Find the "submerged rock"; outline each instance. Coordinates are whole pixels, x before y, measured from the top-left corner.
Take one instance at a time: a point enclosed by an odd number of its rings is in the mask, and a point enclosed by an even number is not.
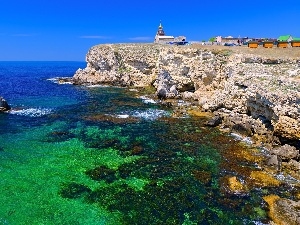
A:
[[[7,102],[4,98],[0,96],[0,112],[2,112],[10,110],[11,108],[8,104]]]
[[[270,174],[266,172],[262,171],[252,171],[248,179],[248,183],[252,183],[254,186],[263,187],[276,187],[280,185],[281,183],[280,181],[276,179]]]
[[[72,85],[73,81],[73,78],[71,77],[61,77],[59,78],[58,79],[58,83],[61,84],[71,83]]]
[[[276,224],[285,225],[299,225],[300,223],[300,201],[293,201],[288,199],[282,198],[276,195],[268,195],[270,196],[265,196],[264,199],[267,203],[269,207],[269,216]]]
[[[106,183],[111,183],[116,180],[115,171],[105,166],[100,166],[93,169],[89,170],[85,172],[92,180],[100,181],[102,180],[108,182]]]
[[[290,160],[287,164],[287,165],[289,168],[290,169],[296,171],[300,171],[300,162],[296,162],[298,161],[291,159],[293,160]]]
[[[88,187],[82,184],[78,184],[74,182],[70,182],[72,183],[64,184],[63,184],[59,193],[63,198],[75,199],[78,198],[82,197],[90,193],[91,191],[92,190]]]
[[[276,170],[279,171],[281,167],[281,158],[279,156],[275,155],[270,155],[266,161],[266,163],[267,165],[272,167]]]
[[[207,126],[215,127],[221,124],[222,122],[222,117],[218,116],[214,116],[214,117],[207,121],[205,124]]]
[[[223,179],[223,187],[228,194],[241,195],[241,196],[246,195],[249,191],[248,187],[243,183],[235,176],[228,176]]]

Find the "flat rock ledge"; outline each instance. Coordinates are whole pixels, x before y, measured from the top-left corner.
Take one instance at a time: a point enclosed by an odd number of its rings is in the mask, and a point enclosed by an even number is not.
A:
[[[2,97],[0,95],[0,112],[4,112],[10,110],[11,108],[8,104],[6,100]]]

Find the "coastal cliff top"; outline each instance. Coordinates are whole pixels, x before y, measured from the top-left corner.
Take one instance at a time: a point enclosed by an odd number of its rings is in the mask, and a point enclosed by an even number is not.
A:
[[[245,54],[250,54],[259,56],[263,57],[280,58],[299,59],[300,57],[300,48],[295,47],[281,48],[277,47],[269,48],[265,48],[261,46],[257,48],[250,48],[247,46],[229,46],[211,45],[192,44],[191,47],[194,48],[202,49],[217,50],[229,50],[236,53]]]
[[[257,48],[250,48],[247,46],[233,46],[211,45],[204,45],[195,43],[195,44],[188,45],[184,46],[162,45],[151,43],[131,43],[125,44],[107,44],[116,48],[120,47],[120,48],[124,47],[133,46],[136,48],[138,46],[144,47],[147,46],[154,48],[164,47],[167,48],[174,48],[172,47],[185,48],[198,49],[214,51],[222,51],[226,50],[239,54],[249,54],[258,56],[263,57],[271,58],[292,59],[300,59],[300,48],[295,47],[281,48],[277,47],[269,48],[265,48],[261,46]],[[103,46],[103,44],[99,45],[97,46]]]

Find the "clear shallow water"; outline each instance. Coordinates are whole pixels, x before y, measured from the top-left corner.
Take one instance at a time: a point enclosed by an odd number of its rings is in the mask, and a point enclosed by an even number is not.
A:
[[[221,177],[234,172],[224,168],[224,153],[236,148],[245,147],[212,129],[203,127],[203,121],[196,118],[171,118],[169,110],[161,107],[145,97],[137,98],[134,92],[122,88],[102,87],[83,87],[66,84],[60,86],[50,78],[72,76],[77,69],[85,67],[85,62],[0,62],[0,95],[6,99],[13,109],[10,113],[0,114],[0,203],[0,224],[186,224],[262,224],[266,219],[266,213],[263,208],[260,190],[256,190],[246,196],[236,196],[223,194]]]

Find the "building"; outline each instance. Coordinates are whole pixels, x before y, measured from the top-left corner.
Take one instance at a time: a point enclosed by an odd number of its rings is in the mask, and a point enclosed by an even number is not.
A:
[[[228,37],[217,36],[215,39],[217,43],[221,45],[228,44],[235,44],[237,45],[248,42],[250,40],[252,40],[250,38],[246,37],[238,37],[226,36]]]
[[[158,28],[157,33],[156,32],[154,43],[165,44],[178,44],[178,45],[182,44],[186,44],[186,37],[184,36],[180,36],[175,38],[174,36],[167,36],[164,31],[161,22]]]
[[[280,36],[277,40],[281,42],[289,42],[293,40],[293,39],[291,35],[284,35]]]

